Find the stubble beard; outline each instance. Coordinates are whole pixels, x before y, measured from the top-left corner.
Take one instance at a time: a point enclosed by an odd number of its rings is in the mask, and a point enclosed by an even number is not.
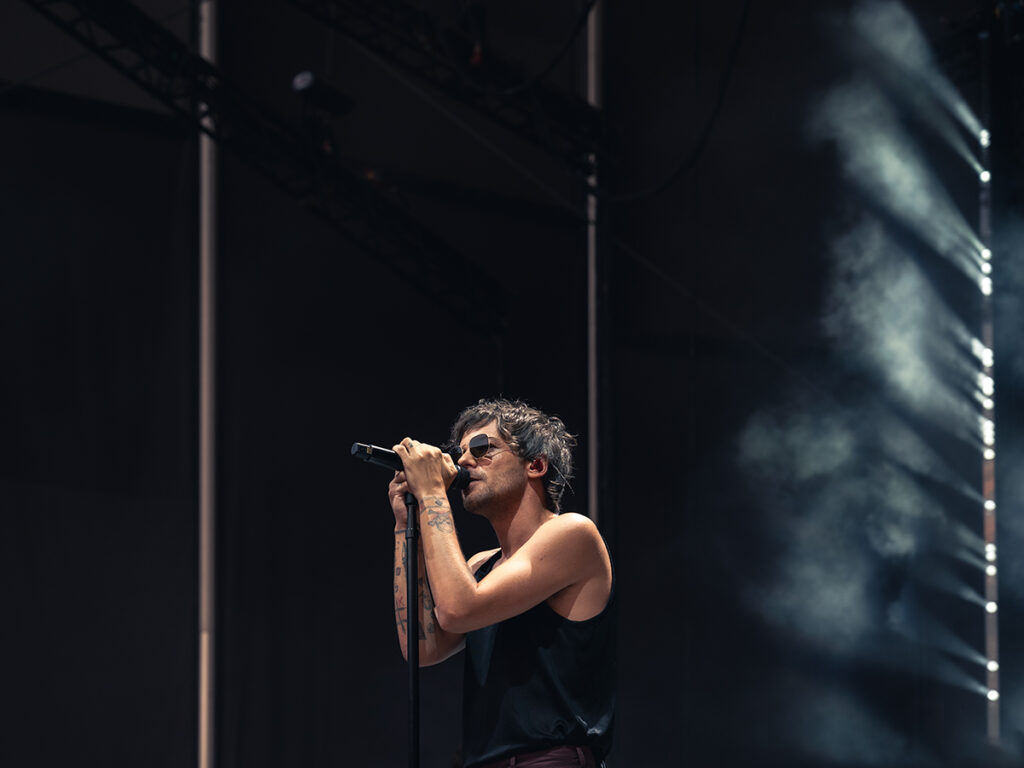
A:
[[[482,484],[482,481],[473,481],[475,487],[470,485],[469,493],[463,495],[463,506],[467,511],[472,513],[486,516],[486,509],[494,496],[493,490]]]
[[[491,485],[491,481],[475,481],[470,487],[471,493],[463,495],[463,506],[468,512],[490,518],[499,512],[502,507],[512,505],[515,495],[515,489],[508,483],[496,487]]]

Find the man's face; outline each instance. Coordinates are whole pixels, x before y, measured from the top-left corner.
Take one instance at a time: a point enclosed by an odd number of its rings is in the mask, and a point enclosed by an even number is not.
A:
[[[458,464],[469,471],[471,480],[467,488],[462,491],[464,506],[468,511],[483,514],[504,501],[518,503],[526,483],[525,461],[518,456],[500,435],[496,420],[468,428],[462,436],[460,443],[462,451]],[[480,444],[485,437],[489,443],[486,452],[480,457],[473,456],[470,450],[470,443]]]

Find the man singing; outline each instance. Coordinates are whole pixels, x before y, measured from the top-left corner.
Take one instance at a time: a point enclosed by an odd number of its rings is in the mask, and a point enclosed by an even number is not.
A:
[[[492,399],[464,409],[452,427],[452,441],[459,449],[458,464],[469,472],[470,482],[461,494],[466,509],[489,520],[501,546],[464,558],[445,491],[458,471],[450,456],[436,447],[407,438],[394,447],[406,468],[392,479],[389,492],[396,521],[394,592],[399,643],[406,658],[406,491],[417,499],[421,525],[420,578],[420,665],[437,664],[465,647],[463,714],[464,768],[561,768],[565,766],[592,768],[602,762],[611,745],[614,706],[615,644],[613,571],[606,545],[593,522],[580,514],[559,514],[562,494],[572,473],[573,438],[560,420],[518,401]]]

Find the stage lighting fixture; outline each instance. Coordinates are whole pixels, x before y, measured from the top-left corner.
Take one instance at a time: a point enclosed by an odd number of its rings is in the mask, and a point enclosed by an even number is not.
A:
[[[983,373],[978,373],[978,384],[983,394],[990,396],[994,394],[994,380],[989,376]]]
[[[993,614],[997,612],[998,608],[996,601],[990,601],[985,604],[985,609],[988,613]]]
[[[994,460],[995,456],[994,450],[990,448],[986,448],[984,452],[983,456],[985,460]]]
[[[992,420],[985,418],[981,418],[980,423],[983,443],[986,447],[990,447],[994,446],[995,438],[995,426]]]
[[[985,571],[986,575],[991,576],[995,576],[997,573],[997,567],[994,565],[987,565]]]
[[[981,270],[983,274],[987,275],[991,274],[992,268],[989,262],[986,261],[981,263]]]
[[[994,401],[988,398],[985,398],[981,401],[983,406],[987,410],[992,410],[994,407]]]
[[[985,276],[981,279],[979,287],[980,287],[982,293],[986,296],[990,296],[992,292],[992,281],[990,277]]]
[[[985,556],[986,560],[993,563],[996,559],[996,553],[993,549],[985,552]]]
[[[989,660],[987,663],[987,671],[994,672],[999,670],[999,665],[997,661],[993,660]]]
[[[984,508],[989,511],[994,511],[996,507],[996,503],[991,499],[984,502]]]
[[[991,143],[991,137],[989,131],[982,129],[979,134],[979,142],[982,147],[989,147]]]
[[[987,698],[991,701],[995,701],[999,699],[999,692],[994,689],[990,689],[987,694]]]
[[[991,179],[991,175],[990,171],[986,170],[982,170],[979,175],[979,180],[983,183],[989,183]]]
[[[987,367],[992,367],[994,360],[993,351],[987,347],[979,340],[975,338],[971,342],[971,349],[973,354]]]
[[[990,260],[992,255],[991,249],[986,248],[981,249],[981,257],[986,260]]]
[[[342,93],[311,71],[303,71],[298,73],[293,77],[292,84],[293,91],[301,95],[307,102],[329,114],[339,117],[346,115],[353,110],[354,103],[350,97]]]

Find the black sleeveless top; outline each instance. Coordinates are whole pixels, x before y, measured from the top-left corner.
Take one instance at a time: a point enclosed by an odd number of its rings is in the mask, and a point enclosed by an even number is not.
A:
[[[522,614],[497,624],[466,633],[463,710],[463,747],[465,768],[469,768],[508,756],[563,745],[591,747],[599,763],[610,749],[614,714],[615,648],[615,585],[614,576],[608,602],[601,614],[583,621],[570,621],[553,610],[545,601]],[[500,550],[476,571],[476,581],[484,579],[501,555]]]

